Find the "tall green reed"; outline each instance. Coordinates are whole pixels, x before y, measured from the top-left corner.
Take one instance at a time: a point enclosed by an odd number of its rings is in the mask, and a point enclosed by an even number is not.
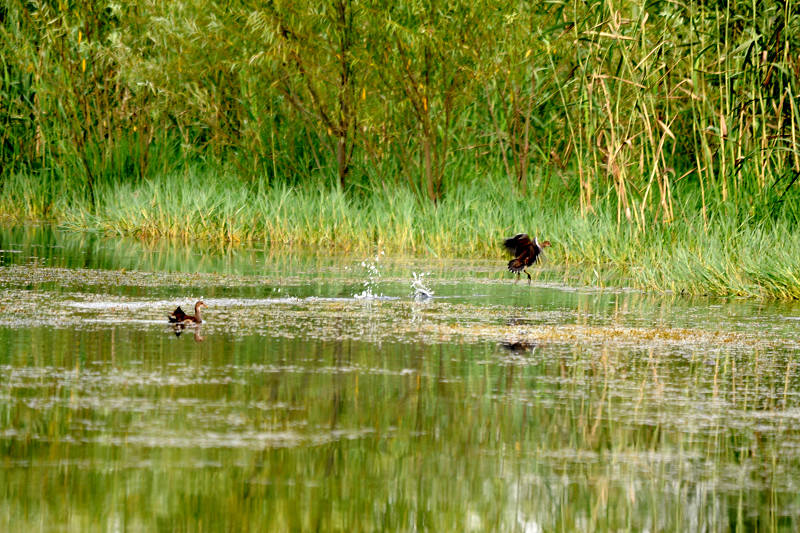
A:
[[[753,5],[726,3],[607,1],[591,4],[563,0],[540,6],[485,1],[477,8],[456,2],[448,12],[417,10],[406,4],[386,8],[358,2],[342,17],[333,1],[316,10],[296,5],[285,10],[177,2],[163,9],[143,2],[107,7],[81,4],[70,10],[50,3],[11,3],[3,20],[3,107],[0,152],[4,175],[36,173],[67,184],[71,193],[93,197],[97,182],[129,183],[200,162],[231,169],[242,181],[295,184],[329,178],[333,174],[349,195],[377,186],[405,186],[434,203],[474,173],[503,173],[519,195],[539,197],[558,179],[568,185],[587,217],[610,194],[619,224],[632,224],[645,232],[653,220],[673,221],[678,182],[684,195],[697,196],[704,221],[723,203],[753,202],[758,216],[771,217],[778,211],[797,214],[794,185],[800,168],[798,145],[798,7],[774,1]],[[322,34],[344,39],[324,46],[326,54],[317,53]]]

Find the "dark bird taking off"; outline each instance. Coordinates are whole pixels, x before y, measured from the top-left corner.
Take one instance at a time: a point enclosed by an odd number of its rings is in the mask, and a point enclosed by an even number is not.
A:
[[[168,316],[169,323],[193,323],[198,324],[202,323],[200,308],[207,308],[207,305],[203,301],[198,301],[195,305],[195,316],[188,315],[182,310],[180,306]]]
[[[540,244],[535,237],[532,242],[530,238],[527,234],[522,233],[504,240],[504,246],[515,257],[508,264],[508,270],[517,274],[517,280],[519,280],[520,272],[525,272],[528,277],[530,284],[531,278],[531,274],[525,269],[538,261],[544,249],[552,244],[548,241],[544,241]]]

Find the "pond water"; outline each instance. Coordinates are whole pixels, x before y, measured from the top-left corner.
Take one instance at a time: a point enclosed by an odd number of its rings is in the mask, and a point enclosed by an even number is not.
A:
[[[800,529],[800,308],[797,304],[683,298],[598,286],[549,263],[537,268],[534,283],[514,283],[499,249],[496,261],[431,260],[274,253],[262,250],[213,248],[65,234],[46,227],[0,229],[0,531],[150,531],[427,530],[438,531],[789,530]],[[178,304],[188,311],[200,298],[207,304],[202,325],[174,331],[166,317]],[[414,287],[432,290],[433,297],[416,296]]]

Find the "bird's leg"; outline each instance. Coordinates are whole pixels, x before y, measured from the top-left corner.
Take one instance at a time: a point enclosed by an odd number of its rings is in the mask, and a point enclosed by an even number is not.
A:
[[[530,273],[526,270],[528,269],[523,269],[523,272],[525,272],[527,276],[529,281],[528,283],[530,286],[532,279]]]

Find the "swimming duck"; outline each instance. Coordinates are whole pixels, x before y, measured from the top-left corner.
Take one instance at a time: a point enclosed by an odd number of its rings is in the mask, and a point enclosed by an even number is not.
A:
[[[504,240],[504,247],[515,256],[508,264],[508,270],[517,274],[517,280],[519,280],[520,272],[525,272],[528,277],[530,284],[531,276],[526,268],[537,262],[544,248],[551,246],[549,241],[538,242],[536,237],[532,241],[527,234],[521,233]]]
[[[198,301],[195,305],[195,316],[188,315],[178,306],[174,312],[167,316],[170,323],[186,323],[186,322],[198,324],[202,323],[201,313],[200,309],[209,307],[204,302]]]

